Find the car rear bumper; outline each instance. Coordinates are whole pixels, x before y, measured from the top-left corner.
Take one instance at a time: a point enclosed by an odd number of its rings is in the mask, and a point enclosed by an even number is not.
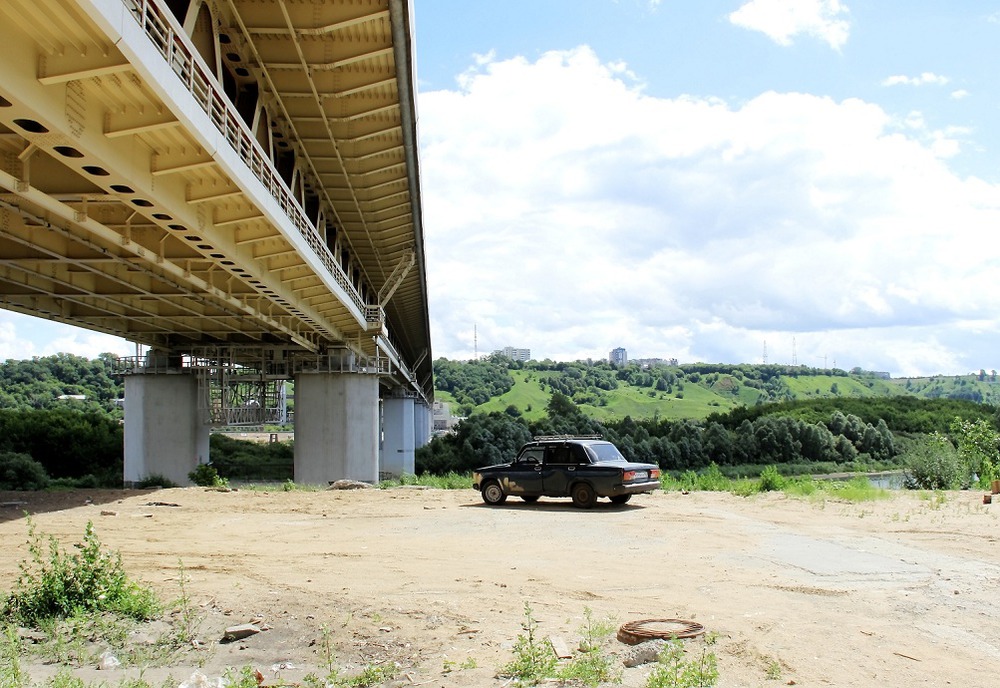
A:
[[[653,492],[661,487],[659,480],[651,480],[649,481],[632,483],[614,486],[613,490],[609,493],[601,496],[613,496],[629,494],[636,494]]]

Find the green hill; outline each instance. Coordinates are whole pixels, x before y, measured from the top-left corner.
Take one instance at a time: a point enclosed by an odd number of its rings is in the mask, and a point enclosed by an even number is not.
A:
[[[573,362],[531,361],[522,364],[495,356],[477,362],[435,361],[437,399],[450,403],[458,416],[502,411],[534,422],[543,418],[551,394],[557,390],[572,399],[583,413],[602,422],[626,418],[701,419],[737,408],[784,401],[890,398],[904,396],[926,399],[959,399],[1000,406],[1000,383],[993,374],[888,379],[881,375],[857,369],[850,371],[774,365],[724,364],[692,364],[643,368],[635,364],[619,368],[606,362]]]

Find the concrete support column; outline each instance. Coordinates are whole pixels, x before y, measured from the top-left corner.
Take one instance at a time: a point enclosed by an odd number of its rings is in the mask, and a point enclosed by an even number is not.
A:
[[[198,384],[195,375],[178,373],[128,375],[125,379],[124,469],[124,485],[131,486],[153,475],[159,475],[178,485],[190,485],[189,473],[199,464],[209,462],[209,425],[203,423],[198,410]]]
[[[394,398],[390,397],[383,400],[383,448],[380,472],[390,477],[397,478],[404,474],[415,475],[414,446],[414,400],[410,398]]]
[[[299,483],[324,485],[337,480],[346,479],[375,483],[378,479],[378,377],[369,373],[299,373],[295,379],[295,407],[294,480]]]
[[[432,412],[430,407],[425,401],[416,401],[414,407],[414,444],[416,450],[430,442],[433,424]]]

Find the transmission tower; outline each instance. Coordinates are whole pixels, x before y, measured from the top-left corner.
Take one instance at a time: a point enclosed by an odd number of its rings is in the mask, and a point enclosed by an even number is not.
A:
[[[798,365],[797,362],[797,357],[796,340],[793,336],[793,346],[792,365],[793,367]]]
[[[764,340],[763,347],[762,361],[764,365],[766,365],[768,361],[767,356],[767,349],[766,340]]]

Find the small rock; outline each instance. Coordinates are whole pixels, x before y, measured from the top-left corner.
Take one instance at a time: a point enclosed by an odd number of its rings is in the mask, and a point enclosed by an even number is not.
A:
[[[233,641],[243,639],[257,634],[261,632],[260,628],[253,624],[241,624],[226,628],[223,637],[223,641]]]
[[[101,516],[117,516],[118,512],[117,511],[109,510],[102,510],[100,513]]]
[[[331,482],[328,489],[335,490],[369,489],[373,487],[371,484],[360,481],[342,479]]]
[[[664,640],[660,639],[654,639],[639,644],[627,652],[623,657],[623,664],[629,668],[657,661],[663,648],[668,643]]]

